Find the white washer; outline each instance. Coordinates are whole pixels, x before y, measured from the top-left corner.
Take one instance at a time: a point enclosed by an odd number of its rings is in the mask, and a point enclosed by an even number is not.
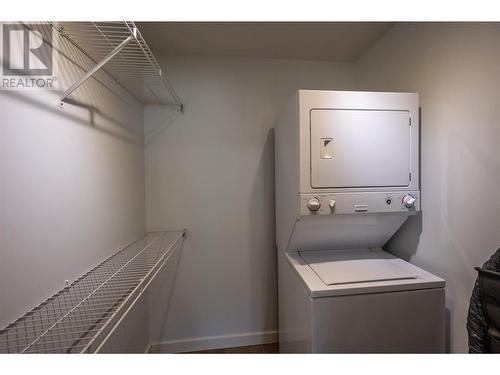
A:
[[[416,214],[420,210],[419,169],[418,95],[409,93],[382,93],[299,90],[280,117],[275,130],[277,244],[278,250],[280,352],[326,352],[349,353],[399,352],[432,353],[444,351],[444,280],[429,273],[380,249],[410,215]]]

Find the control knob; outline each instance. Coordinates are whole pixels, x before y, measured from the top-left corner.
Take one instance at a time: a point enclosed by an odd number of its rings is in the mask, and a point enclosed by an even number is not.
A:
[[[403,199],[403,201],[402,201],[405,206],[405,207],[410,208],[414,207],[416,200],[412,195],[406,195]]]
[[[307,206],[309,210],[314,212],[315,211],[319,210],[320,206],[321,208],[321,203],[319,199],[315,197],[310,199],[309,199],[307,203]]]

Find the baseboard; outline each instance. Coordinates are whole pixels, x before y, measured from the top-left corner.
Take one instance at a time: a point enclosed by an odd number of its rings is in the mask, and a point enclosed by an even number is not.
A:
[[[230,335],[203,337],[191,339],[166,341],[150,345],[149,352],[152,353],[184,353],[204,350],[219,349],[233,347],[256,345],[262,344],[275,343],[278,341],[278,331],[268,331],[266,332],[249,333]]]

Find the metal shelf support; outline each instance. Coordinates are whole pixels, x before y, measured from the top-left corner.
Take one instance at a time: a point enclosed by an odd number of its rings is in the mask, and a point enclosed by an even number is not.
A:
[[[134,22],[130,21],[112,21],[108,22],[66,22],[58,23],[50,22],[50,24],[59,34],[63,38],[89,59],[91,68],[83,68],[85,72],[82,77],[72,84],[58,99],[58,105],[63,109],[65,103],[70,103],[69,97],[92,77],[97,78],[96,73],[100,71],[112,79],[136,100],[144,105],[161,105],[174,107],[182,113],[184,112],[184,106],[172,85],[163,73],[160,65]]]
[[[99,70],[106,64],[110,61],[128,45],[131,41],[137,37],[137,28],[134,28],[131,35],[125,39],[113,50],[105,57],[99,62],[82,77],[72,85],[64,92],[60,98],[60,106],[62,107],[65,101],[68,97],[70,95],[95,74]]]

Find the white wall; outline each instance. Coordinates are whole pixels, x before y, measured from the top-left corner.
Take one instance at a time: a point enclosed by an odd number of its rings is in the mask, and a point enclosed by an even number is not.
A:
[[[498,197],[500,182],[500,63],[500,24],[431,24],[399,24],[374,45],[356,64],[357,77],[361,89],[419,92],[422,111],[421,138],[421,171],[422,215],[412,218],[405,224],[386,247],[394,253],[446,279],[446,301],[450,322],[450,350],[458,352],[467,351],[466,318],[470,295],[476,275],[473,267],[481,265],[500,245],[500,201]]]
[[[142,145],[143,108],[124,94],[101,74],[102,82],[90,81],[72,97],[82,105],[57,108],[57,92],[39,91],[0,91],[0,239],[0,327],[11,321],[64,286],[65,279],[71,281],[117,250],[121,246],[141,236],[144,231],[144,155]],[[74,48],[60,40],[59,69],[60,90],[66,88],[83,73],[76,65],[90,65]]]
[[[189,340],[181,345],[183,350],[201,349],[205,346],[258,342],[267,339],[273,339],[277,324],[276,258],[274,224],[274,147],[273,132],[274,120],[288,98],[299,88],[348,89],[352,71],[347,64],[224,57],[170,56],[163,59],[167,64],[169,76],[186,106],[186,113],[172,121],[168,120],[170,115],[156,108],[146,112],[146,132],[151,135],[146,152],[146,200],[148,229],[171,228],[188,228],[188,235],[185,241],[170,311],[163,338],[168,341]],[[209,338],[227,335],[231,337],[214,340]]]

